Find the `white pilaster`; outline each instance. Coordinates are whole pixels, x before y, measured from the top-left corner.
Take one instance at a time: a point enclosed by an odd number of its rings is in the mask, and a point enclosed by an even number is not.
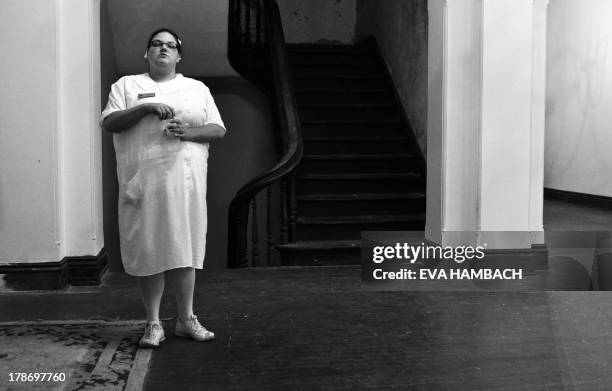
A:
[[[547,18],[549,0],[534,0],[533,15],[533,57],[532,116],[531,139],[531,156],[530,207],[529,226],[531,233],[531,242],[535,244],[544,243],[543,212],[543,197],[545,162],[545,122],[546,114],[545,110],[546,92]]]
[[[0,145],[0,159],[2,170],[0,177],[0,263],[56,262],[67,256],[96,255],[103,246],[102,225],[100,135],[97,119],[100,111],[99,0],[8,0],[0,2],[0,13],[7,16],[0,27],[9,55],[0,64],[0,79],[2,102],[0,110],[2,141]]]
[[[67,256],[96,255],[103,245],[102,216],[101,147],[101,132],[97,123],[100,111],[100,43],[99,20],[100,0],[57,0],[57,38],[58,64],[57,68],[58,88],[57,92],[58,112],[58,161],[59,183],[58,192],[60,232],[60,257]]]
[[[426,237],[443,245],[487,243],[489,248],[525,248],[531,245],[530,231],[542,231],[543,139],[545,40],[545,0],[476,0],[454,1],[433,0],[429,2],[430,28],[429,47],[428,172],[428,203]],[[433,210],[440,205],[439,212]]]

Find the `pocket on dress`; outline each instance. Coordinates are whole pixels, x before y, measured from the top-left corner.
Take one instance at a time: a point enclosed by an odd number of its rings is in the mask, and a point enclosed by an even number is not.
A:
[[[139,169],[133,177],[127,182],[122,185],[120,190],[122,199],[124,203],[129,204],[135,207],[139,207],[143,197],[144,193],[144,185],[142,179],[141,170]]]

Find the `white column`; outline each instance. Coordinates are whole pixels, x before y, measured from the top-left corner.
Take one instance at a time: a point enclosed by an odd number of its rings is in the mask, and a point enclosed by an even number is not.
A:
[[[57,232],[55,149],[56,130],[56,84],[55,69],[56,65],[55,4],[47,0],[34,0],[25,2],[20,0],[2,0],[0,4],[0,14],[5,17],[0,25],[0,34],[4,39],[4,49],[7,54],[0,63],[0,98],[0,117],[2,121],[0,128],[0,212],[0,262],[40,262],[58,259]]]
[[[528,248],[532,242],[530,231],[542,231],[543,145],[544,84],[545,38],[545,7],[540,0],[474,0],[455,1],[432,0],[428,4],[430,19],[429,58],[428,161],[428,202],[426,235],[430,240],[447,245],[487,243],[488,248]]]
[[[446,79],[445,75],[446,15],[446,2],[442,0],[428,0],[428,101],[427,124],[427,186],[426,190],[427,198],[425,237],[436,243],[442,243],[443,213],[444,215],[442,191],[443,186],[442,173],[443,162],[442,153],[444,141],[443,134],[446,125],[445,118],[445,86]]]
[[[543,211],[543,193],[545,169],[545,155],[546,81],[547,32],[547,21],[549,0],[534,0],[533,15],[533,61],[532,116],[531,139],[531,158],[530,209],[529,226],[531,233],[531,244],[544,244]]]
[[[479,174],[482,79],[481,53],[482,19],[481,1],[476,0],[456,1],[432,0],[428,2],[429,24],[428,60],[429,64],[427,157],[428,171],[426,237],[435,242],[447,245],[458,244],[475,244],[479,227]]]
[[[0,26],[8,55],[0,64],[0,79],[2,102],[0,106],[1,129],[0,158],[2,169],[0,177],[0,263],[26,262],[56,262],[67,256],[96,255],[103,246],[102,223],[100,136],[97,120],[100,111],[99,0],[3,0],[0,4],[0,14],[8,15]]]
[[[100,0],[57,0],[58,62],[57,70],[58,86],[57,96],[58,108],[58,156],[60,219],[60,257],[67,256],[96,255],[103,245],[102,213],[101,146],[101,131],[98,125],[100,109]]]

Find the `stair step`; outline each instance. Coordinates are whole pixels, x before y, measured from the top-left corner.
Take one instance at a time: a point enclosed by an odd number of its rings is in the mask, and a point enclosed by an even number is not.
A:
[[[293,53],[289,52],[289,60],[292,67],[302,67],[305,69],[312,67],[341,67],[345,68],[349,65],[352,67],[380,65],[374,58],[363,53],[357,52],[333,53],[319,53],[312,55],[308,55],[304,53],[293,52]],[[351,61],[347,63],[350,59]]]
[[[390,92],[386,89],[381,88],[377,90],[373,89],[365,91],[353,91],[349,92],[343,91],[336,91],[325,89],[309,91],[296,91],[296,98],[298,106],[306,104],[336,104],[337,102],[341,102],[345,104],[358,103],[356,104],[379,103],[389,103]]]
[[[310,109],[331,110],[344,109],[348,108],[353,109],[371,109],[392,108],[394,107],[393,103],[389,102],[374,102],[370,103],[348,102],[340,102],[318,103],[308,102],[310,103],[298,104],[299,109]]]
[[[372,153],[368,154],[308,154],[303,156],[303,160],[401,160],[412,159],[413,156],[409,154],[402,154],[398,153],[394,154],[379,154]]]
[[[319,96],[330,94],[343,94],[360,95],[379,94],[388,96],[390,93],[388,89],[378,84],[379,82],[375,80],[367,80],[357,83],[351,82],[347,82],[340,80],[328,83],[319,81],[315,82],[308,80],[303,80],[294,82],[294,91],[296,95],[309,94],[315,94]]]
[[[312,119],[314,120],[300,121],[303,126],[339,125],[371,126],[390,126],[388,125],[398,126],[402,125],[402,121],[395,119],[378,119],[374,120],[362,119],[357,120],[355,119],[338,119],[316,120]]]
[[[374,92],[389,91],[384,78],[376,76],[374,77],[366,77],[344,76],[346,77],[326,78],[294,78],[293,82],[295,91],[299,93],[304,92],[318,92],[332,91],[358,93],[367,93]]]
[[[384,137],[400,137],[406,135],[410,128],[401,122],[374,123],[370,121],[353,122],[323,121],[301,121],[301,127],[302,133],[304,138],[317,137],[343,137],[360,138],[370,136],[374,134]]]
[[[381,215],[396,215],[420,213],[425,213],[426,199],[423,193],[386,193],[381,194],[371,193],[355,193],[351,194],[319,194],[299,195],[297,198],[298,216],[322,216],[320,215],[337,216],[362,214]]]
[[[354,104],[352,105],[322,105],[316,106],[310,105],[307,107],[303,105],[298,105],[300,118],[302,121],[325,120],[376,120],[380,119],[397,120],[402,120],[401,112],[394,106],[389,104]]]
[[[365,193],[401,193],[424,192],[425,185],[423,177],[419,174],[414,172],[396,173],[308,173],[300,172],[297,176],[297,188],[296,190],[298,195],[316,194],[342,194]]]
[[[329,216],[299,217],[297,220],[297,240],[330,240],[360,239],[362,231],[393,231],[397,230],[410,231],[419,231],[424,228],[425,214],[421,213],[416,214],[402,215],[368,215],[346,216]]]
[[[348,80],[352,81],[369,80],[376,80],[381,81],[385,78],[381,75],[376,74],[372,74],[356,75],[348,73],[340,73],[332,74],[326,73],[328,74],[315,74],[293,75],[295,80],[320,80],[324,81],[335,80]]]
[[[388,101],[390,95],[390,91],[383,87],[378,86],[371,88],[359,88],[355,87],[349,90],[333,88],[322,87],[311,85],[307,88],[301,89],[295,88],[294,91],[298,105],[304,102],[321,103],[337,102],[338,100],[342,100],[348,102],[354,101],[360,103]]]
[[[287,251],[299,251],[322,250],[345,249],[351,249],[360,248],[361,244],[361,240],[320,240],[318,241],[299,241],[285,244],[277,245],[276,248]]]
[[[333,54],[342,53],[350,53],[369,54],[370,51],[368,47],[359,45],[328,44],[288,44],[287,48],[290,53],[329,53]]]
[[[346,75],[362,75],[381,74],[380,64],[378,62],[371,60],[365,60],[361,59],[348,66],[345,61],[331,58],[321,58],[319,59],[310,59],[305,62],[304,60],[294,59],[290,59],[292,75],[296,76],[317,75],[323,75],[331,73],[337,74],[342,73]]]
[[[367,139],[351,137],[328,137],[321,140],[307,137],[304,140],[304,150],[307,155],[340,154],[404,154],[408,151],[411,151],[411,142],[408,138],[396,137],[390,137],[379,139]]]
[[[338,265],[356,265],[360,264],[361,240],[319,240],[317,241],[301,241],[275,246],[282,253],[282,266],[315,266]]]
[[[407,153],[375,153],[378,152],[383,152],[373,146],[368,153],[338,153],[341,152],[347,152],[345,148],[334,151],[332,150],[327,153],[311,154],[310,153],[303,156],[302,162],[298,170],[298,174],[348,174],[385,173],[389,172],[396,173],[409,173],[414,171],[409,163],[414,160],[414,156]]]
[[[373,63],[374,62],[370,52],[367,47],[358,46],[336,45],[324,45],[302,46],[300,47],[292,45],[288,45],[288,52],[290,63],[294,66],[298,64],[310,64],[334,66],[342,65],[346,67],[350,67],[367,62]]]
[[[340,202],[363,201],[380,201],[403,200],[424,200],[426,197],[424,193],[389,193],[385,194],[367,193],[354,193],[352,194],[314,194],[297,196],[298,202],[302,201],[319,202],[337,201]]]
[[[405,136],[336,136],[330,135],[328,136],[308,136],[302,139],[306,142],[332,142],[355,143],[360,143],[362,142],[373,143],[395,142],[394,143],[405,141],[410,141],[410,138]]]
[[[412,214],[408,215],[361,215],[339,216],[326,216],[304,217],[298,217],[297,222],[299,224],[314,225],[336,225],[357,224],[380,223],[409,222],[424,221],[426,215],[422,214]]]
[[[372,179],[376,180],[393,179],[416,179],[421,177],[421,175],[417,173],[412,172],[410,173],[361,173],[339,174],[304,174],[298,175],[298,179],[303,179],[327,181],[355,180],[356,179],[367,180]]]
[[[338,136],[339,137],[362,137],[374,134],[383,134],[387,136],[399,136],[406,128],[402,121],[395,119],[386,119],[372,120],[362,119],[358,120],[352,119],[319,120],[315,119],[309,119],[307,120],[301,120],[301,127],[304,137]]]
[[[332,69],[343,69],[356,66],[363,68],[371,67],[374,69],[379,70],[380,65],[371,59],[371,57],[366,54],[357,52],[347,52],[343,53],[318,53],[314,54],[302,53],[289,53],[289,62],[292,68],[298,69],[308,67],[318,67]]]

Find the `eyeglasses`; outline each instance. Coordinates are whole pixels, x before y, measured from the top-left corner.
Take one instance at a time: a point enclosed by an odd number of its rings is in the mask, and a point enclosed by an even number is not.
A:
[[[170,49],[177,49],[178,47],[178,43],[172,41],[170,42],[165,42],[158,40],[153,40],[150,42],[150,46],[155,47],[161,47],[164,45],[165,45]]]

